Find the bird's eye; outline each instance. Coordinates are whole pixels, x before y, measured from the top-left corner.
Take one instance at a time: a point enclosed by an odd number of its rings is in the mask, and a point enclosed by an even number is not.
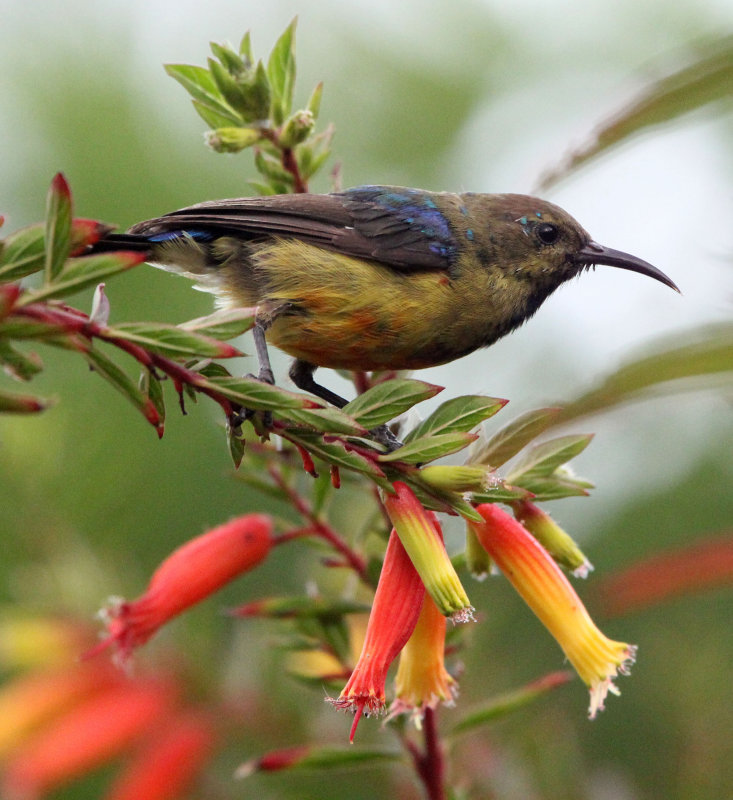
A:
[[[535,232],[540,241],[544,244],[549,245],[554,243],[558,239],[560,232],[558,228],[555,225],[547,223],[540,223],[535,228]]]

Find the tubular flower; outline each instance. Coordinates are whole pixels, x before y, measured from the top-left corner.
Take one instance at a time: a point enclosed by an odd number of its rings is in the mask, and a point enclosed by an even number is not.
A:
[[[436,517],[425,510],[409,487],[402,482],[398,481],[393,484],[396,494],[385,496],[383,503],[403,545],[422,580],[426,590],[432,597],[441,613],[450,617],[455,622],[464,622],[472,618],[473,608],[445,549],[441,530]]]
[[[115,782],[106,796],[107,800],[174,800],[182,795],[204,766],[211,752],[215,739],[214,725],[207,715],[195,712],[186,712],[167,722],[164,728],[156,733],[134,757]]]
[[[371,714],[382,712],[385,704],[385,682],[389,667],[411,636],[420,614],[425,588],[397,533],[392,530],[373,603],[362,650],[356,666],[346,685],[337,699],[328,699],[336,708],[354,711],[355,717],[350,736],[352,742],[362,713]]]
[[[91,656],[112,644],[116,645],[122,658],[128,658],[133,649],[145,643],[163,624],[216,591],[241,574],[255,567],[268,555],[272,542],[272,526],[269,517],[257,514],[250,514],[236,518],[189,541],[172,553],[156,570],[145,593],[134,602],[118,601],[102,613],[106,617],[108,636],[86,655]]]
[[[0,795],[7,800],[33,800],[115,757],[146,731],[153,723],[170,710],[173,699],[173,687],[164,683],[139,682],[119,685],[98,693],[78,705],[40,731],[15,752],[9,761],[3,778]]]
[[[515,517],[540,543],[560,565],[572,571],[575,576],[585,578],[593,570],[593,566],[574,541],[552,518],[548,513],[530,501],[524,500],[512,504]]]
[[[635,656],[636,648],[629,644],[613,641],[604,636],[594,624],[572,586],[547,552],[521,524],[493,504],[484,504],[477,507],[485,523],[469,523],[490,556],[528,605],[559,643],[567,657],[590,690],[589,718],[593,719],[599,710],[603,710],[605,698],[608,692],[620,694],[612,680],[620,673],[627,674]]]
[[[452,706],[456,690],[456,683],[444,667],[445,639],[447,620],[440,612],[431,597],[426,594],[424,598],[420,616],[410,639],[402,650],[395,682],[396,698],[390,709],[390,717],[402,713],[412,713],[415,723],[419,728],[426,709],[436,707],[440,701]]]
[[[0,758],[30,737],[36,729],[103,688],[119,681],[121,674],[108,663],[75,665],[61,669],[45,670],[31,673],[6,683],[0,691]]]

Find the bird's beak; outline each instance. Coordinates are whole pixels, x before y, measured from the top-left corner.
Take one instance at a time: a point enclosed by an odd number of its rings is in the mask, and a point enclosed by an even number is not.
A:
[[[609,265],[633,271],[653,278],[663,283],[678,292],[681,292],[674,282],[660,270],[649,263],[635,256],[610,248],[601,245],[591,240],[577,253],[577,263],[583,265]]]

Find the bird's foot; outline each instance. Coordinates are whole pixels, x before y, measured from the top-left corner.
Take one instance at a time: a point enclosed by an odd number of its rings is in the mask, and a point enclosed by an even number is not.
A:
[[[241,427],[244,422],[251,420],[255,428],[260,435],[266,436],[268,431],[272,426],[273,420],[271,411],[259,411],[239,406],[234,408],[228,419],[228,423],[233,432],[238,435],[241,435]],[[274,386],[274,377],[270,368],[261,368],[258,375],[248,374],[244,377],[260,381]],[[261,423],[260,425],[255,424],[255,417],[258,417]]]
[[[403,444],[394,434],[386,424],[371,430],[370,433],[374,440],[386,448],[387,452],[392,452],[403,446]]]

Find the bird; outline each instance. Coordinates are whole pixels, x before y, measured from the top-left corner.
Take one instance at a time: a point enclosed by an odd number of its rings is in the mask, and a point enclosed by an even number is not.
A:
[[[270,195],[204,202],[135,224],[125,233],[108,235],[95,249],[129,249],[146,252],[148,262],[196,281],[199,287],[213,292],[220,307],[256,307],[254,337],[261,381],[274,382],[267,347],[268,341],[294,358],[288,374],[298,388],[341,408],[348,401],[314,380],[317,367],[364,371],[413,370],[445,364],[492,344],[527,321],[560,285],[596,265],[608,265],[646,275],[679,292],[675,283],[659,269],[638,257],[596,243],[572,216],[552,202],[521,194],[450,193],[383,185],[365,185],[337,192]]]

